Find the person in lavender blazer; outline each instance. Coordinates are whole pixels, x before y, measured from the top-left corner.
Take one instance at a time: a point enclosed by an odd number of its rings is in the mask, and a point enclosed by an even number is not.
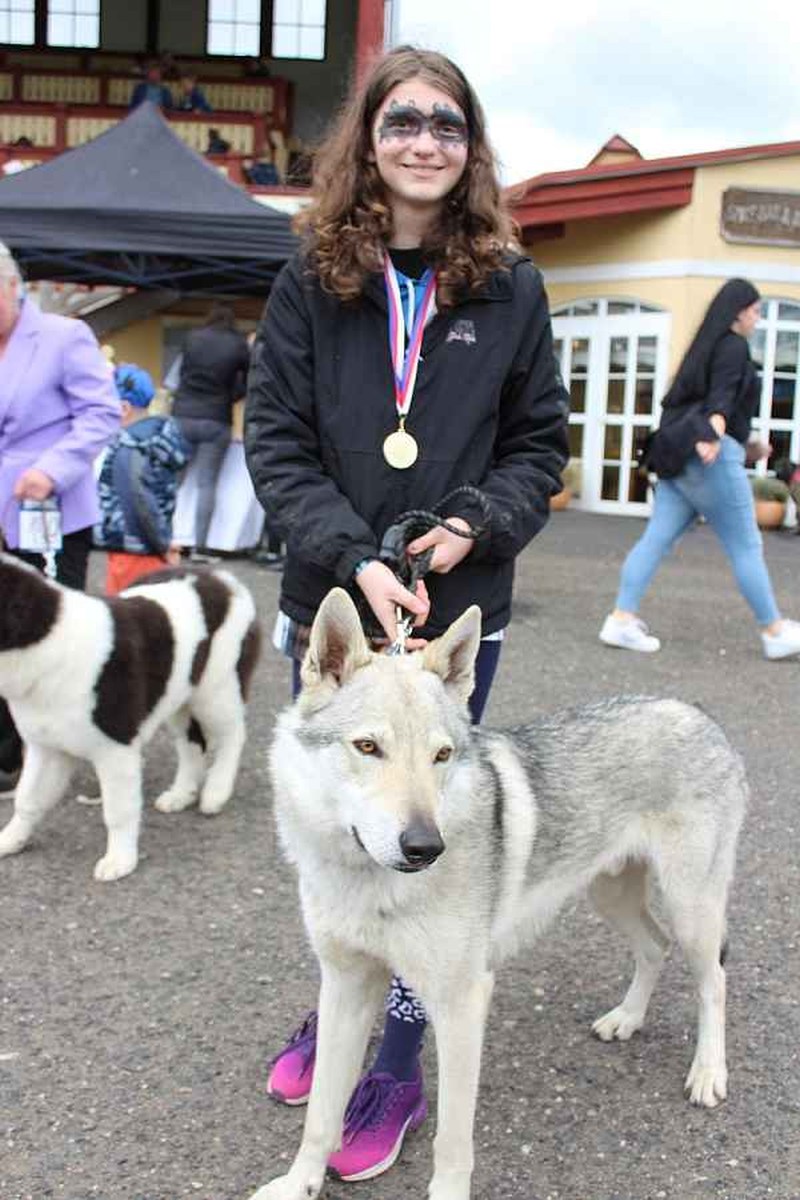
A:
[[[0,242],[0,528],[6,549],[41,568],[42,556],[28,554],[19,549],[19,505],[25,499],[40,501],[55,495],[60,505],[64,546],[56,557],[57,579],[68,586],[84,588],[93,526],[99,515],[93,462],[119,429],[120,407],[109,368],[92,332],[82,321],[41,312],[32,301],[23,299],[21,274],[10,252]],[[19,742],[7,711],[0,700],[0,792],[13,781],[21,761]]]

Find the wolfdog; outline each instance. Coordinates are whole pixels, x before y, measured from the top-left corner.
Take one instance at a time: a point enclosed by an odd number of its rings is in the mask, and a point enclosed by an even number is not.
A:
[[[321,966],[317,1058],[303,1140],[289,1173],[260,1188],[250,1200],[313,1200],[322,1190],[328,1155],[337,1148],[345,1105],[359,1074],[371,1027],[392,970],[419,994],[434,1026],[439,1065],[438,1122],[429,1200],[468,1200],[473,1162],[472,1134],[483,1032],[497,964],[544,929],[569,897],[586,888],[601,915],[629,939],[635,962],[633,980],[622,1002],[593,1025],[599,1038],[626,1040],[641,1027],[669,938],[647,909],[648,879],[657,879],[674,933],[691,966],[698,992],[699,1032],[686,1087],[692,1103],[712,1107],[726,1097],[727,1079],[724,1040],[725,974],[721,964],[727,895],[748,791],[742,764],[717,725],[696,708],[671,700],[624,698],[573,710],[503,735],[471,729],[466,708],[480,636],[480,611],[474,606],[420,654],[392,657],[370,653],[348,594],[334,589],[319,610],[302,670],[303,692],[278,721],[271,758],[277,824],[284,851],[297,868],[304,921]]]
[[[245,737],[244,702],[259,648],[259,629],[250,592],[225,570],[189,572],[178,569],[150,574],[115,599],[101,599],[59,586],[12,557],[0,554],[0,695],[6,698],[25,745],[24,764],[15,794],[14,815],[0,833],[0,857],[20,851],[43,816],[65,793],[76,759],[89,759],[98,774],[107,835],[107,851],[95,866],[95,879],[109,882],[131,873],[137,865],[141,808],[141,749],[160,725],[168,721],[176,740],[178,767],[174,782],[155,802],[160,811],[173,812],[190,806],[200,793],[200,811],[210,815],[220,811],[231,795]]]

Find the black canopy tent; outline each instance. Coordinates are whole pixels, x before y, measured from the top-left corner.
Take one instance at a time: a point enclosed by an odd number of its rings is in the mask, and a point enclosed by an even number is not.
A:
[[[259,204],[179,139],[156,107],[145,103],[102,135],[41,165],[0,180],[0,240],[11,248],[29,279],[179,290],[183,293],[261,295],[267,293],[277,272],[297,246],[288,215]]]

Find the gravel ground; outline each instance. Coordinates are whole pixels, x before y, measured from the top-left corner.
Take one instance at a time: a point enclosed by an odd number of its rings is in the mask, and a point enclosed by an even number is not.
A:
[[[636,520],[570,512],[560,513],[520,561],[516,611],[488,714],[491,725],[516,723],[561,706],[621,693],[647,693],[698,701],[720,721],[747,761],[754,797],[743,836],[730,912],[729,1007],[730,1102],[713,1112],[692,1110],[681,1097],[695,1032],[689,973],[677,954],[666,964],[645,1030],[627,1045],[603,1045],[589,1035],[591,1021],[619,1000],[630,972],[626,951],[581,901],[569,909],[542,943],[500,974],[490,1020],[476,1130],[475,1198],[486,1200],[797,1200],[800,1194],[798,794],[800,662],[767,663],[714,538],[705,527],[692,531],[658,577],[644,614],[665,645],[658,656],[638,656],[602,647],[596,633],[612,599],[622,557],[642,527]],[[300,1137],[301,1112],[276,1107],[264,1096],[265,1060],[315,998],[316,968],[302,931],[292,873],[279,858],[272,823],[265,760],[273,717],[288,695],[288,666],[269,648],[259,671],[238,794],[219,818],[146,812],[138,872],[118,884],[96,885],[90,875],[105,843],[100,813],[67,799],[24,853],[0,864],[0,1199],[5,1200],[180,1200],[246,1200],[254,1187],[285,1167]],[[427,1194],[433,1121],[406,1142],[400,1165],[381,1179],[360,1185],[329,1184],[330,1200],[390,1200]],[[779,599],[798,618],[800,541],[787,534],[770,534],[766,549]],[[244,561],[233,567],[254,589],[268,626],[275,609],[279,578]],[[170,778],[170,743],[159,735],[147,755],[146,790],[150,802]],[[430,1090],[436,1089],[431,1045],[423,1052]],[[92,777],[83,771],[75,790],[91,789]]]

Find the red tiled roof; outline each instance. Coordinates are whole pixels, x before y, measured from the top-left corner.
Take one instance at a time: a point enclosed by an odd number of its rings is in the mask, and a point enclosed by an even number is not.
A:
[[[515,218],[523,229],[573,220],[684,206],[691,202],[695,169],[700,167],[728,163],[800,155],[800,141],[744,147],[654,159],[633,158],[609,163],[591,163],[585,168],[567,171],[544,173],[506,190]]]
[[[558,172],[544,173],[507,188],[508,193],[526,192],[530,189],[558,184],[582,181],[588,178],[626,176],[655,172],[664,172],[688,169],[724,163],[800,155],[800,141],[793,141],[705,152],[695,154],[651,159],[641,159],[622,162],[591,164],[584,168]]]

